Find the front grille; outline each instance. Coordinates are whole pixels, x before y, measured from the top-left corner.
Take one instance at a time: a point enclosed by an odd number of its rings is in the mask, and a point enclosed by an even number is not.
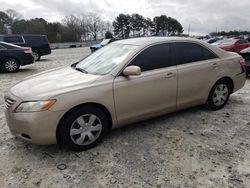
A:
[[[7,109],[11,107],[11,106],[15,104],[16,101],[12,99],[8,98],[5,98],[5,105]]]

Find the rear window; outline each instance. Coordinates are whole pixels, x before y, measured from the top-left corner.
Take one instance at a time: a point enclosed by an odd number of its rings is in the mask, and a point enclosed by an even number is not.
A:
[[[23,38],[20,36],[7,36],[6,38],[5,36],[5,41],[11,43],[24,43]]]
[[[2,36],[0,36],[0,41],[4,41],[4,37]]]

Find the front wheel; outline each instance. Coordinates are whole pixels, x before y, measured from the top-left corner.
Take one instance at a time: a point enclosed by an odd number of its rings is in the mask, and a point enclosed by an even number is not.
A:
[[[4,68],[5,71],[10,72],[15,72],[19,70],[20,66],[20,65],[16,59],[6,59],[3,64]]]
[[[102,139],[108,130],[108,120],[106,115],[101,109],[91,106],[83,106],[85,107],[78,108],[74,110],[67,114],[59,128],[58,134],[61,143],[65,146],[72,150],[79,151],[89,149],[97,145]]]
[[[224,107],[228,101],[230,94],[231,89],[230,84],[227,80],[221,80],[217,82],[216,83],[211,90],[209,94],[208,101],[207,99],[206,107],[211,110],[218,110]]]

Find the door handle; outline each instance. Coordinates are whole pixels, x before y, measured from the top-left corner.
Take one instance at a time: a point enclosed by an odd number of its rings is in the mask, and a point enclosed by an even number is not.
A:
[[[171,78],[175,76],[175,74],[171,72],[169,73],[164,77],[167,78]]]
[[[220,65],[217,63],[213,63],[212,66],[214,68],[218,68]]]

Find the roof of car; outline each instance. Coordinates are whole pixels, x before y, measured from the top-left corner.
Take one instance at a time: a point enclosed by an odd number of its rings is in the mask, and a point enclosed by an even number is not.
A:
[[[140,38],[136,38],[126,39],[113,42],[116,43],[128,44],[135,45],[146,45],[160,42],[177,41],[196,41],[196,42],[200,40],[190,38],[182,37],[142,37]]]

